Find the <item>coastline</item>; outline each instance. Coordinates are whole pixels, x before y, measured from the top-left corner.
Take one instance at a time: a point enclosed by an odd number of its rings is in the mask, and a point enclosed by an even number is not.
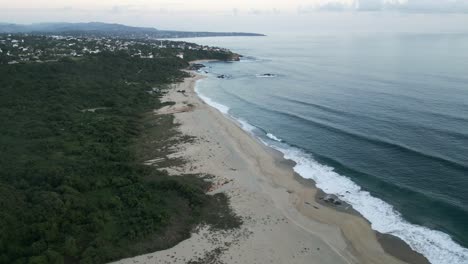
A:
[[[174,170],[189,173],[198,173],[214,175],[215,187],[211,193],[224,192],[230,197],[232,209],[243,219],[244,223],[240,229],[231,233],[221,233],[201,227],[198,233],[193,234],[191,238],[170,249],[116,262],[117,263],[188,263],[203,263],[205,256],[215,258],[222,263],[410,263],[419,264],[428,263],[422,255],[413,251],[402,241],[387,235],[380,235],[371,228],[369,222],[353,210],[339,210],[324,203],[318,199],[320,190],[316,188],[313,181],[302,178],[293,171],[294,162],[284,159],[281,153],[264,145],[223,114],[205,103],[199,98],[194,89],[197,81],[204,77],[196,75],[170,89],[164,100],[176,103],[159,110],[156,114],[173,114],[183,134],[195,137],[195,142],[181,145],[176,155],[189,161],[184,167],[166,168],[170,172]],[[184,89],[185,93],[176,92]]]

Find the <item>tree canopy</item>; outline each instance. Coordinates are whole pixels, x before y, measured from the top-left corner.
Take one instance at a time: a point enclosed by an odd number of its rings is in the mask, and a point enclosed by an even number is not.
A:
[[[231,212],[225,211],[228,206],[227,199],[222,195],[211,197],[205,194],[208,183],[199,178],[190,176],[170,177],[156,168],[143,165],[138,159],[133,146],[145,129],[142,114],[161,106],[158,95],[147,93],[153,87],[181,80],[187,74],[179,69],[187,67],[187,62],[174,57],[151,59],[134,58],[124,53],[104,53],[80,58],[65,58],[56,62],[0,65],[0,263],[36,264],[49,263],[102,263],[168,247],[187,237],[191,228],[195,225],[216,216],[211,210],[218,210],[232,216]],[[156,124],[156,129],[166,130],[169,122]]]

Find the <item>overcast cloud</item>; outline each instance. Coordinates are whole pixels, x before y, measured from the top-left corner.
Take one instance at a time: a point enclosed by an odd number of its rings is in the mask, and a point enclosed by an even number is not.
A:
[[[356,0],[352,1],[338,0],[328,0],[311,6],[312,9],[326,10],[330,11],[331,10],[337,11],[338,10],[371,11],[392,11],[415,12],[450,12],[454,13],[461,12],[468,12],[468,0]]]
[[[98,0],[14,0],[0,0],[0,22],[21,23],[52,22],[82,22],[97,21],[119,23],[137,26],[149,26],[164,29],[226,31],[258,31],[256,32],[306,30],[387,31],[416,31],[467,32],[468,18],[468,0]]]
[[[287,0],[221,0],[171,0],[102,0],[98,1],[88,0],[66,0],[62,1],[48,0],[18,0],[14,1],[0,0],[0,9],[18,10],[19,9],[48,9],[68,7],[80,9],[101,10],[138,9],[142,10],[147,9],[163,9],[175,11],[197,11],[218,12],[231,10],[235,9],[239,12],[252,10],[256,10],[262,12],[268,11],[273,9],[284,12],[290,12],[295,10],[306,11],[316,11],[320,10],[331,11],[395,11],[428,12],[468,12],[468,0]]]

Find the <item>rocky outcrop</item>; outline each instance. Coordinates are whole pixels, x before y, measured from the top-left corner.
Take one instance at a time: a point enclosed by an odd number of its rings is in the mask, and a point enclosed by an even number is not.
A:
[[[188,69],[191,70],[197,71],[201,69],[206,67],[205,65],[197,63],[193,63],[195,64],[191,64]]]
[[[325,202],[330,203],[334,205],[340,205],[344,203],[335,195],[331,194],[328,194],[323,197],[319,199],[321,199]]]
[[[231,60],[234,61],[240,61],[240,60],[242,56],[238,54],[234,53],[233,53],[231,57]]]

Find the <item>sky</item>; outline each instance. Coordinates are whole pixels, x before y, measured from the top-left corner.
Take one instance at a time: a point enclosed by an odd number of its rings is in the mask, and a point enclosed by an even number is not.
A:
[[[468,32],[468,0],[60,0],[0,0],[0,22],[27,24],[41,22],[85,22],[94,21],[120,23],[129,25],[154,27],[162,29],[191,30],[268,32],[279,31],[301,31],[305,30],[326,31],[392,31],[405,32],[409,31],[452,32]]]

